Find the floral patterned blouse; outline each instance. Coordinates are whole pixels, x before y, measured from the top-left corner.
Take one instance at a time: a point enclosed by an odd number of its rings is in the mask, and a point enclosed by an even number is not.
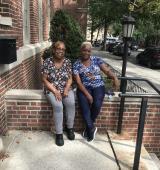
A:
[[[59,89],[62,95],[64,91],[64,89],[68,80],[72,74],[72,68],[71,61],[69,59],[65,58],[64,59],[62,67],[58,68],[57,69],[52,59],[52,57],[45,59],[44,61],[41,69],[42,73],[42,74],[46,73],[48,77],[48,81],[53,84],[56,88],[58,91]],[[45,88],[44,92],[46,93],[50,93],[48,92],[50,91]]]
[[[94,88],[102,86],[104,86],[104,83],[102,78],[100,69],[100,65],[104,63],[104,62],[101,58],[94,56],[92,56],[90,57],[91,63],[89,67],[84,66],[80,59],[79,59],[74,63],[73,68],[73,74],[75,75],[79,74],[80,77],[82,82],[85,87],[90,87]]]

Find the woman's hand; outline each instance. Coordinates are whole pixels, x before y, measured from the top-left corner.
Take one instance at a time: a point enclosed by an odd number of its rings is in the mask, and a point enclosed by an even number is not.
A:
[[[94,103],[93,102],[93,97],[89,94],[86,95],[86,96],[90,104]]]
[[[56,100],[61,101],[62,100],[62,96],[59,90],[55,89],[57,90],[54,90],[54,95],[56,99]]]
[[[69,91],[66,87],[64,90],[63,96],[66,97],[68,96]]]

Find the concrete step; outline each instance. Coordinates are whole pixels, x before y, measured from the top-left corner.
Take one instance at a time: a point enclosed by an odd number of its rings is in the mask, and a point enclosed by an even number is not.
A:
[[[160,161],[156,155],[155,153],[150,153],[150,155],[154,162],[156,164],[159,169],[160,169]]]
[[[113,152],[111,148],[106,134],[96,134],[96,138],[93,142],[88,142],[82,137],[80,133],[76,133],[76,137],[74,141],[69,141],[64,134],[64,140],[65,144],[61,147],[56,146],[54,140],[54,136],[52,133],[43,131],[26,131],[28,132],[20,131],[9,131],[9,135],[7,137],[10,142],[6,150],[8,155],[3,161],[0,161],[0,170],[11,170],[15,169],[22,170],[32,170],[30,169],[39,170],[76,170],[112,170],[119,170],[118,166],[117,166]],[[135,147],[135,143],[130,140],[125,140],[121,137],[120,139],[112,133],[110,133],[111,139],[122,170],[128,170],[132,169]],[[142,147],[142,151],[140,163],[139,170],[158,170],[158,168],[144,147]]]

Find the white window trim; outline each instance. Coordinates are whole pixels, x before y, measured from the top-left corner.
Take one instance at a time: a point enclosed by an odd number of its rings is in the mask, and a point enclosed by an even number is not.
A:
[[[26,0],[23,0],[22,3],[22,8],[23,12],[22,10],[23,16],[23,41],[24,45],[29,44],[30,44],[30,1]]]
[[[0,25],[12,26],[12,18],[10,17],[4,17],[0,15]]]
[[[51,46],[51,42],[45,41],[41,42],[43,43],[30,44],[20,47],[17,51],[17,61],[14,62],[10,64],[5,64],[1,65],[0,63],[0,75],[1,75],[6,72],[21,64],[23,61],[31,57],[36,55],[37,54],[41,52],[45,49]]]
[[[48,14],[47,17],[48,17],[48,20],[49,22],[48,22],[49,29],[50,29],[50,21],[51,21],[51,3],[50,0],[48,0],[48,10],[47,13]],[[50,30],[49,31],[50,31]]]
[[[39,18],[39,42],[42,42],[43,40],[43,13],[42,4],[42,0],[38,0],[38,4]]]

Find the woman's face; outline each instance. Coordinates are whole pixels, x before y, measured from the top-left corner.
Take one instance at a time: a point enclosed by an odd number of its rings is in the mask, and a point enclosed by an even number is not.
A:
[[[82,60],[88,60],[90,58],[91,54],[91,47],[88,45],[87,45],[81,48],[81,56]]]
[[[64,44],[59,44],[58,46],[54,48],[54,53],[56,58],[58,59],[62,59],[64,57],[65,53],[65,48]]]

